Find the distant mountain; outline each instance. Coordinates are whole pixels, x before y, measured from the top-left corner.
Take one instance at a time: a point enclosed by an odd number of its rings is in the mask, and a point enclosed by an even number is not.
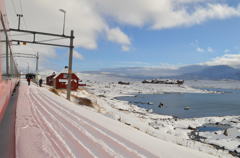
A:
[[[240,80],[240,70],[236,69],[226,65],[219,65],[217,66],[209,66],[199,71],[194,72],[190,73],[186,73],[178,76],[174,76],[177,78],[186,79],[205,79],[212,80],[227,79]]]
[[[177,70],[180,74],[191,73],[196,72],[204,70],[204,69],[210,67],[206,65],[190,65],[188,66],[181,67]]]
[[[116,68],[112,69],[104,69],[100,71],[88,72],[86,73],[100,73],[109,75],[114,76],[131,78],[140,79],[164,78],[177,79],[183,79],[188,80],[197,79],[216,80],[227,79],[240,80],[240,70],[231,67],[226,65],[211,66],[203,65],[188,65],[190,66],[186,66],[178,68],[172,69],[174,68],[167,68],[135,67]]]
[[[164,76],[171,76],[180,75],[183,73],[179,73],[177,70],[179,69],[164,68],[148,67],[122,67],[122,68],[104,69],[103,69],[99,71],[85,72],[88,73],[98,73],[105,74],[122,77],[134,78],[143,79],[154,78]]]

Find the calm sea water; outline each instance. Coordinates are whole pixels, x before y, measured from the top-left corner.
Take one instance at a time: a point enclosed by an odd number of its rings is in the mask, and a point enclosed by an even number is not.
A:
[[[147,109],[152,109],[154,113],[177,116],[177,117],[182,118],[204,117],[213,116],[223,116],[236,115],[240,115],[240,90],[229,90],[213,89],[219,91],[223,91],[226,93],[220,94],[201,94],[197,93],[197,94],[190,93],[190,94],[186,93],[182,94],[178,93],[166,94],[140,94],[133,97],[125,96],[127,97],[119,97],[116,99],[128,101],[141,107]],[[161,108],[158,108],[160,103],[162,103],[165,105]],[[186,106],[190,108],[189,110],[183,110]]]

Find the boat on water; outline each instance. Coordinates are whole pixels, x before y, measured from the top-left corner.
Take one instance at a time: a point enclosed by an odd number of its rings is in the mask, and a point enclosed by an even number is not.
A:
[[[190,110],[190,106],[184,106],[184,110]]]

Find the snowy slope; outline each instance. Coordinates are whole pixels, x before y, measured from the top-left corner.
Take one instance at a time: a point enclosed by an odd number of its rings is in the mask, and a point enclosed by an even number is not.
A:
[[[33,158],[60,157],[82,157],[86,158],[91,157],[100,157],[104,158],[111,157],[141,157],[182,158],[211,158],[212,156],[168,142],[163,141],[143,133],[135,129],[116,121],[110,119],[102,115],[70,102],[50,92],[46,89],[37,87],[33,85],[28,87],[25,82],[21,82],[20,91],[17,108],[16,133],[16,153],[18,158]]]
[[[103,74],[87,74],[79,73],[80,78],[87,84],[86,90],[95,96],[83,94],[83,91],[75,92],[76,95],[88,98],[92,98],[92,101],[97,102],[98,105],[103,108],[102,113],[106,116],[119,121],[135,128],[143,132],[168,142],[172,142],[176,144],[180,144],[189,148],[209,153],[221,158],[234,157],[228,153],[231,152],[239,152],[239,136],[230,135],[227,137],[222,137],[224,131],[220,132],[211,132],[209,135],[206,131],[200,134],[207,139],[203,139],[202,143],[192,140],[191,136],[193,131],[198,127],[200,127],[206,124],[226,124],[239,129],[240,121],[239,116],[210,117],[186,119],[177,119],[170,116],[155,114],[145,109],[139,107],[130,102],[118,100],[114,97],[132,95],[134,96],[140,93],[147,94],[178,93],[217,93],[213,91],[206,91],[190,87],[188,83],[180,86],[176,85],[152,84],[143,84],[138,81],[130,81],[130,85],[119,85],[117,81],[127,81],[120,78]],[[219,83],[215,81],[208,82],[206,81],[192,81],[190,85],[199,87],[203,86],[212,87],[212,86],[220,88],[224,85],[225,88],[228,87],[236,86],[237,82],[222,81]]]

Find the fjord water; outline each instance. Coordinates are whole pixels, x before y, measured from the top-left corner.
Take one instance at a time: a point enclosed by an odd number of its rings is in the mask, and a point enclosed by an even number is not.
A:
[[[222,90],[226,93],[218,94],[212,94],[190,93],[180,93],[158,94],[141,94],[134,96],[129,96],[119,97],[116,99],[128,101],[141,107],[147,109],[152,109],[154,113],[169,115],[175,116],[181,118],[207,117],[212,116],[227,116],[240,115],[240,90]],[[164,104],[164,106],[160,108],[159,106],[160,102]],[[185,106],[189,107],[189,111],[184,109]]]

